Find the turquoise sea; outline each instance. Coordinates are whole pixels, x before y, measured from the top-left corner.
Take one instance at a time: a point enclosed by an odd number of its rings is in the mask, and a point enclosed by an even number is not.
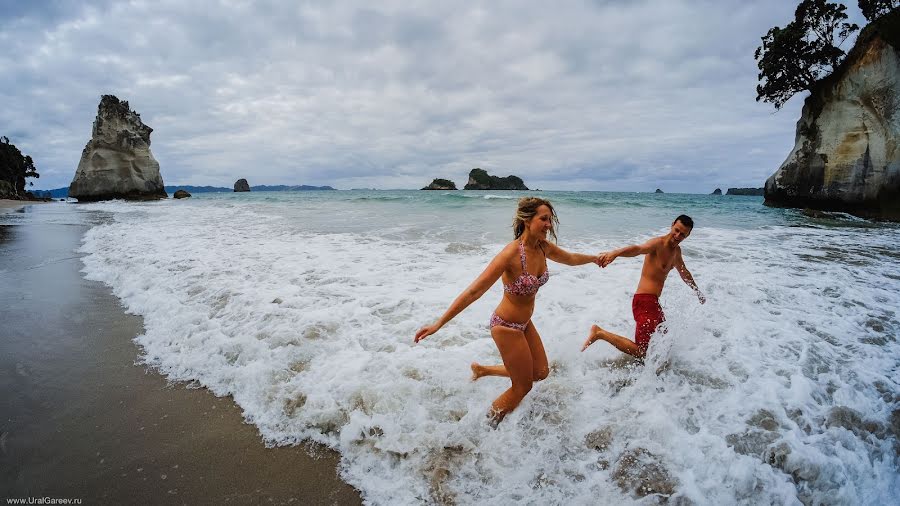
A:
[[[141,360],[174,380],[204,385],[218,395],[231,395],[267,444],[284,445],[313,440],[334,448],[342,454],[341,475],[372,504],[469,503],[614,504],[891,504],[900,496],[900,226],[872,222],[840,214],[811,219],[798,210],[765,208],[760,197],[596,192],[330,191],[200,194],[186,200],[146,203],[50,204],[0,216],[0,224],[40,221],[90,224],[80,249],[86,277],[106,282],[128,310],[144,317]],[[560,215],[559,246],[573,251],[596,253],[664,234],[675,216],[688,213],[697,225],[683,245],[685,262],[709,300],[702,307],[677,275],[671,275],[662,298],[669,332],[653,339],[646,365],[634,363],[603,342],[578,352],[592,323],[632,336],[631,297],[640,275],[641,259],[618,259],[611,267],[550,265],[551,279],[538,296],[533,322],[543,338],[551,364],[551,376],[535,386],[521,406],[494,431],[484,420],[491,401],[509,385],[501,377],[469,382],[469,363],[500,361],[486,324],[502,293],[499,284],[426,342],[413,345],[415,330],[438,317],[512,237],[511,225],[517,197],[534,194],[551,200]]]

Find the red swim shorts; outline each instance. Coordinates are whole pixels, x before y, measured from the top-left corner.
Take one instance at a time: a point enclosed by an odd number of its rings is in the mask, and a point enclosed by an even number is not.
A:
[[[652,335],[656,329],[665,319],[664,315],[657,296],[652,294],[635,294],[633,298],[632,305],[633,315],[636,322],[635,337],[635,342],[642,351],[646,352]]]

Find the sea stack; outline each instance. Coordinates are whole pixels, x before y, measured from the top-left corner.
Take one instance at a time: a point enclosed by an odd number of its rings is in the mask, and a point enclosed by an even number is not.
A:
[[[720,188],[716,188],[711,194],[712,195],[722,195],[722,191]]]
[[[241,178],[234,183],[234,192],[247,192],[251,191],[247,179]]]
[[[421,189],[422,190],[458,190],[454,182],[446,179],[437,178],[433,180],[431,184]]]
[[[466,190],[528,190],[522,179],[516,176],[512,175],[505,177],[501,177],[489,175],[485,170],[478,168],[470,170],[469,178],[467,183],[464,188]]]
[[[83,202],[116,199],[139,200],[153,200],[167,198],[158,162],[154,158],[150,150],[150,135],[153,129],[143,123],[138,113],[130,110],[128,102],[111,95],[103,95],[101,99],[93,126],[91,139],[87,143],[67,195]]]
[[[770,206],[808,208],[831,211],[840,211],[877,219],[900,220],[900,49],[900,8],[873,22],[860,33],[854,46],[832,75],[818,82],[805,101],[796,131],[795,146],[785,161],[765,183],[765,203]]]

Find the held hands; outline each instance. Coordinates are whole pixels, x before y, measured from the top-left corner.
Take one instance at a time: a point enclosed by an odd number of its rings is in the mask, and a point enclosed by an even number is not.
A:
[[[616,256],[611,252],[604,252],[597,256],[596,262],[599,267],[604,268],[610,264],[615,260]]]
[[[436,332],[440,327],[439,325],[435,324],[432,324],[421,327],[416,333],[414,340],[415,343],[418,343],[426,337]]]

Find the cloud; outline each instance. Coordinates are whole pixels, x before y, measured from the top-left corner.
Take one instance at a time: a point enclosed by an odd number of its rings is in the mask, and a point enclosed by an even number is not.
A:
[[[420,188],[439,176],[464,184],[469,170],[479,166],[499,175],[518,174],[531,186],[547,189],[649,190],[666,183],[665,191],[709,191],[717,186],[759,186],[791,150],[801,98],[794,98],[780,113],[755,102],[756,68],[752,56],[762,34],[791,18],[793,6],[774,0],[746,4],[738,1],[538,2],[455,3],[238,1],[198,2],[132,0],[128,2],[21,2],[0,24],[0,86],[8,91],[0,115],[0,131],[36,160],[42,189],[68,185],[90,133],[100,94],[113,93],[130,104],[154,130],[151,144],[167,184],[229,185],[242,176],[254,184],[329,184],[336,187]]]

